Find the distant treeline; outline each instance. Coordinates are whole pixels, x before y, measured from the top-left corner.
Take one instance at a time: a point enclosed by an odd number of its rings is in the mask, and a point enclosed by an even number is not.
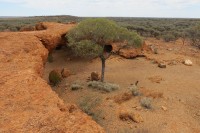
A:
[[[179,38],[190,38],[192,41],[192,38],[197,37],[198,39],[200,33],[199,32],[198,28],[200,24],[200,19],[196,19],[166,18],[137,18],[117,17],[109,17],[108,19],[112,20],[116,22],[120,25],[132,31],[136,31],[139,34],[144,37],[153,37],[159,39],[163,39],[166,41],[173,41],[178,39]],[[62,15],[64,16],[46,16],[26,17],[19,17],[13,18],[15,17],[7,18],[0,18],[0,31],[19,31],[22,27],[33,26],[37,23],[46,21],[51,22],[67,23],[72,21],[77,22],[79,22],[84,19],[87,19],[82,17],[68,16]]]

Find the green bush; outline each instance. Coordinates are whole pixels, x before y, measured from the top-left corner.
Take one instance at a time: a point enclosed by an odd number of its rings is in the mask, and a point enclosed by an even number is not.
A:
[[[200,24],[197,25],[188,30],[188,34],[189,38],[191,41],[192,45],[196,46],[196,47],[200,48]]]
[[[60,72],[58,71],[60,70],[54,70],[50,72],[49,75],[49,80],[50,84],[52,84],[54,86],[58,85],[61,81],[62,80],[62,76]]]
[[[125,28],[121,27],[118,25],[113,21],[106,19],[99,18],[95,19],[87,19],[80,22],[77,27],[76,27],[69,32],[66,36],[66,39],[67,37],[69,43],[67,45],[74,51],[76,55],[84,57],[87,56],[89,57],[94,56],[99,56],[104,52],[103,49],[104,46],[112,43],[113,42],[127,42],[128,45],[134,46],[138,47],[142,45],[143,41],[141,37],[136,33],[135,32],[131,32]]]
[[[104,81],[105,63],[106,59],[109,58],[110,54],[111,54],[112,48],[111,44],[115,42],[123,42],[126,46],[133,47],[139,47],[142,45],[143,41],[141,37],[136,33],[135,32],[131,32],[125,28],[121,27],[118,25],[113,21],[107,19],[97,18],[95,19],[87,19],[80,22],[74,29],[70,30],[68,34],[66,34],[66,37],[68,41],[67,45],[74,51],[75,55],[82,57],[100,57],[102,64],[101,81],[103,82]],[[111,46],[111,47],[108,52],[106,48],[108,47],[106,46]],[[107,54],[104,53],[106,52]]]
[[[176,39],[174,35],[172,34],[165,34],[167,35],[163,35],[163,37],[164,41],[168,42],[173,41],[177,40]]]

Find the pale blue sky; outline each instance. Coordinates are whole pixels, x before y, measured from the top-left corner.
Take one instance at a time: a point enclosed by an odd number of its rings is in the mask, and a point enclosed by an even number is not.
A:
[[[108,16],[129,17],[170,17],[175,18],[173,17],[184,18],[200,18],[200,0],[0,0],[0,16],[30,16],[53,15],[63,15],[86,16],[100,16],[104,17]]]

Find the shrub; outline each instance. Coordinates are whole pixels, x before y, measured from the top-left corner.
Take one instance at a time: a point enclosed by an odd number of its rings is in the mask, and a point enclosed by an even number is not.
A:
[[[188,35],[191,41],[192,45],[196,46],[196,47],[200,48],[200,24],[196,25],[198,26],[195,26],[188,30]]]
[[[102,90],[108,92],[109,92],[119,89],[119,85],[108,83],[96,81],[90,81],[89,83],[88,81],[88,86],[95,89]]]
[[[81,83],[76,82],[72,84],[70,88],[72,89],[70,90],[76,90],[83,89],[83,85],[79,84]]]
[[[143,98],[140,100],[141,106],[145,107],[143,108],[151,109],[152,107],[152,103],[151,105],[152,99],[150,98],[147,97]]]
[[[91,96],[87,96],[83,98],[79,101],[79,102],[78,104],[81,110],[92,117],[96,122],[99,122],[100,116],[102,112],[101,110],[97,110],[97,106],[99,106],[102,101],[101,102],[101,98],[97,97],[95,98]]]
[[[163,35],[163,37],[164,41],[168,42],[176,40],[175,36],[171,34],[165,34],[167,35]]]
[[[133,96],[137,96],[140,95],[140,92],[137,86],[135,85],[133,85],[128,88],[131,92]]]
[[[78,26],[71,30],[69,32],[66,36],[66,37],[68,41],[67,45],[72,49],[76,56],[85,57],[100,57],[102,64],[101,79],[102,83],[104,81],[105,63],[106,59],[110,56],[112,49],[111,43],[116,42],[123,42],[125,45],[135,47],[139,47],[143,44],[143,40],[142,39],[137,33],[133,32],[131,32],[125,28],[119,26],[113,21],[107,19],[97,18],[95,19],[88,19],[81,21],[78,25]],[[111,50],[110,48],[108,52],[107,46],[111,46]]]
[[[49,78],[50,84],[52,84],[54,86],[58,85],[61,81],[62,79],[61,72],[60,74],[59,70],[54,70],[49,73]]]
[[[52,53],[49,53],[48,56],[48,62],[51,63],[53,62],[53,58]]]

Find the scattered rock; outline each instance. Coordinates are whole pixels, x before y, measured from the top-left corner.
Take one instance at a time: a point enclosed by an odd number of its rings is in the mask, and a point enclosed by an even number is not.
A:
[[[122,110],[121,110],[119,114],[119,118],[124,121],[128,121],[129,120],[133,121],[137,123],[139,123],[143,122],[143,120],[142,116],[136,113],[130,111]]]
[[[162,63],[160,63],[159,62],[158,67],[162,68],[166,68],[166,64]]]
[[[66,78],[70,76],[71,74],[70,70],[66,68],[63,68],[61,72],[63,78]]]
[[[114,101],[119,104],[120,104],[131,99],[132,98],[132,94],[130,93],[122,93],[124,94],[120,95],[114,97]]]
[[[154,54],[158,54],[158,49],[154,46],[156,45],[152,45],[150,46],[151,50],[151,52],[152,50]]]
[[[163,106],[160,107],[165,111],[167,111],[167,107]]]
[[[167,64],[171,66],[173,65],[177,65],[177,61],[173,60],[174,61],[171,61]]]
[[[100,76],[98,72],[92,72],[91,75],[91,81],[98,81],[100,78]]]
[[[184,64],[188,66],[192,66],[193,64],[191,60],[187,59],[184,61]]]

